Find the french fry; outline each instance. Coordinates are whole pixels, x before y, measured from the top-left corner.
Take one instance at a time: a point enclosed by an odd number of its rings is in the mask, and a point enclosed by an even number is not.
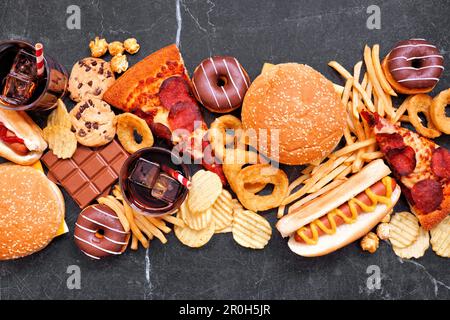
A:
[[[116,214],[123,227],[126,232],[130,231],[130,225],[125,215],[125,210],[122,204],[115,198],[111,196],[106,196],[108,197],[101,197],[97,199],[97,203],[103,204],[111,208]]]
[[[379,52],[379,45],[375,44],[372,49],[372,60],[375,71],[376,76],[381,86],[385,92],[391,96],[397,96],[396,92],[393,89],[390,85],[385,76],[381,66]]]
[[[288,212],[294,211],[308,204],[309,202],[322,195],[333,189],[342,183],[345,179],[338,179],[333,181],[319,190],[314,193],[308,195],[295,203],[290,207]]]
[[[376,152],[366,152],[362,154],[361,158],[366,161],[370,161],[381,158],[383,157],[383,153],[379,151],[374,151]]]
[[[348,125],[344,127],[344,137],[346,141],[346,144],[349,145],[353,143],[354,143],[353,136],[352,138],[351,133]]]
[[[167,227],[164,221],[163,220],[152,217],[146,217],[151,223],[166,234],[171,232],[171,228]]]
[[[304,174],[300,176],[291,183],[288,188],[288,191],[291,192],[297,187],[300,185],[306,180],[311,177],[309,174]]]
[[[148,229],[140,220],[136,219],[135,222],[137,226],[138,226],[141,231],[142,232],[146,235],[149,240],[152,240],[154,236],[153,235]]]
[[[365,89],[366,93],[369,98],[372,96],[373,86],[370,80],[368,80],[367,85]]]
[[[137,212],[133,212],[134,216],[137,221],[140,221],[144,227],[148,229],[147,230],[157,238],[163,243],[165,243],[168,241],[167,240],[162,232],[155,226],[149,221]]]
[[[348,174],[350,174],[352,170],[352,168],[350,165],[349,167],[340,173],[336,178],[337,180],[346,178]]]
[[[342,76],[347,80],[352,78],[352,75],[341,65],[336,61],[331,61],[327,64],[334,69]]]
[[[130,228],[133,234],[136,236],[143,246],[144,248],[148,248],[149,244],[148,240],[146,239],[138,227],[135,222],[132,208],[126,203],[124,203],[124,207],[126,216],[130,224]]]
[[[342,96],[342,95],[344,91],[344,87],[340,85],[333,83],[333,86],[335,90],[335,92]]]
[[[355,90],[353,90],[352,99],[352,113],[354,118],[359,119],[358,105],[360,101],[358,92]],[[361,73],[362,61],[357,62],[354,67],[353,82],[354,85],[359,82],[360,74]]]
[[[183,220],[176,217],[177,216],[170,215],[166,215],[162,217],[162,219],[169,223],[173,224],[174,226],[185,227],[185,224]]]
[[[131,249],[136,251],[137,249],[138,251],[138,240],[135,234],[132,233],[131,245],[130,247]]]
[[[348,79],[346,82],[344,89],[344,91],[342,95],[342,99],[341,100],[343,104],[344,105],[346,106],[349,100],[352,87],[353,87],[353,81],[352,79]]]
[[[376,143],[376,142],[375,138],[371,138],[363,141],[355,142],[354,144],[344,147],[330,155],[330,158],[335,159],[336,159],[342,156],[350,153],[362,148],[367,147],[371,145]]]
[[[313,171],[314,167],[315,166],[309,165],[308,166],[300,172],[303,174],[309,174]]]
[[[318,181],[308,192],[309,193],[314,193],[318,191],[334,179],[341,173],[350,166],[344,163],[338,166],[333,170]]]
[[[368,82],[368,77],[366,72],[365,71],[363,78],[363,80],[361,82],[361,87],[365,90],[366,90]]]
[[[412,96],[408,96],[410,97],[407,97],[396,111],[395,116],[392,121],[394,124],[397,123],[407,110],[409,102]]]
[[[353,162],[351,167],[352,169],[352,173],[357,173],[362,165],[362,161],[361,157],[364,151],[364,148],[361,149],[359,149],[356,153],[356,158],[354,162]]]
[[[371,112],[375,112],[375,106],[372,101],[370,97],[358,82],[353,82],[353,85],[354,87],[361,95],[366,106]]]
[[[376,74],[372,59],[372,55],[371,48],[366,45],[364,49],[364,59],[368,75],[372,83],[375,93],[381,101],[378,102],[381,103],[381,108],[386,111],[387,114],[393,117],[393,112],[392,108],[390,108],[388,103],[386,99],[386,95],[379,82]]]
[[[404,115],[400,117],[400,122],[406,122],[410,123],[410,121],[409,116]]]
[[[307,193],[317,182],[318,181],[326,174],[331,171],[333,166],[334,162],[333,160],[329,160],[322,165],[320,167],[317,171],[308,181],[301,189],[295,192],[283,200],[282,205],[286,205],[298,199]]]

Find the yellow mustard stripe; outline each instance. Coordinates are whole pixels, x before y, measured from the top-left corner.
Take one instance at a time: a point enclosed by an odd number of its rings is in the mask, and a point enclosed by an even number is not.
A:
[[[337,227],[335,217],[337,216],[341,217],[345,224],[349,224],[354,223],[358,217],[357,206],[359,206],[363,212],[373,212],[378,204],[379,203],[385,204],[387,207],[391,206],[392,184],[392,178],[388,176],[382,179],[381,181],[385,187],[386,191],[386,195],[382,196],[375,194],[369,187],[364,191],[371,201],[370,206],[355,198],[353,198],[348,201],[348,205],[351,213],[350,217],[343,213],[340,209],[336,208],[326,215],[330,225],[329,229],[319,218],[310,223],[309,226],[304,226],[297,231],[297,234],[306,244],[313,245],[317,244],[319,236],[319,229],[325,233],[330,235],[335,233]],[[305,232],[310,228],[311,232],[311,237],[306,236]]]

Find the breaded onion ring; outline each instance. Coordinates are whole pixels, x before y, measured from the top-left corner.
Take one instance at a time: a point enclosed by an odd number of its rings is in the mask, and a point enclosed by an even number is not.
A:
[[[255,164],[242,169],[237,176],[235,181],[236,191],[239,200],[245,208],[256,212],[268,210],[280,206],[288,191],[289,181],[287,175],[280,169],[273,167],[269,164]],[[245,183],[251,183],[274,184],[274,189],[270,195],[257,195],[249,191],[245,187]]]
[[[265,159],[260,156],[255,152],[251,151],[247,151],[242,149],[227,149],[225,154],[225,158],[223,164],[223,170],[226,177],[233,191],[237,193],[236,183],[236,178],[239,173],[244,166],[248,164],[253,164],[265,162]],[[262,183],[246,183],[245,187],[249,192],[256,193],[260,191],[265,188],[266,184]]]
[[[450,102],[450,88],[439,93],[439,95],[434,98],[431,105],[430,112],[431,118],[434,124],[438,129],[446,134],[450,134],[450,118],[446,116],[446,107]]]
[[[425,94],[418,94],[411,97],[407,102],[407,107],[409,119],[411,123],[415,128],[418,133],[428,138],[435,138],[441,135],[440,131],[436,129],[435,125],[434,125],[430,116],[430,109],[433,99],[429,96]],[[427,122],[427,127],[424,126],[419,116],[419,113],[423,113],[425,115]]]
[[[233,143],[235,147],[239,140],[239,136],[236,136],[236,133],[242,134],[242,124],[240,120],[236,117],[232,115],[225,115],[215,119],[215,121],[211,124],[208,137],[210,141],[216,157],[223,161],[224,159],[224,154],[227,144]],[[235,135],[230,135],[230,130],[235,130]]]
[[[145,121],[139,117],[133,114],[129,113],[124,113],[117,116],[117,133],[119,141],[127,152],[133,153],[143,148],[149,147],[153,146],[154,140],[153,135],[149,127]],[[142,137],[142,141],[139,144],[135,139],[134,133],[135,131]]]

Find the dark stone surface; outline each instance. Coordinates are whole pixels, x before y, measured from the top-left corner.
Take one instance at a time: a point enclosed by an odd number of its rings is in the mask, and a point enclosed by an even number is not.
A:
[[[0,299],[179,299],[183,298],[280,299],[334,299],[338,298],[365,299],[450,299],[450,278],[448,261],[435,255],[430,248],[420,260],[403,261],[395,256],[388,244],[383,243],[375,255],[363,254],[356,243],[326,257],[311,259],[298,257],[291,253],[277,232],[265,250],[255,251],[245,249],[237,245],[229,234],[217,235],[203,249],[193,250],[181,245],[171,233],[167,245],[152,240],[146,265],[146,253],[142,248],[138,252],[128,251],[122,256],[97,262],[89,260],[74,246],[72,230],[79,210],[66,193],[67,220],[71,233],[54,240],[45,250],[30,257],[14,261],[0,263]],[[179,1],[181,20],[180,47],[189,72],[204,58],[212,54],[226,54],[236,56],[254,79],[265,61],[276,63],[291,61],[306,63],[319,70],[334,82],[342,83],[341,78],[326,65],[329,60],[337,60],[349,69],[361,58],[363,45],[379,43],[383,55],[399,40],[415,37],[424,37],[435,43],[444,55],[447,68],[450,60],[449,22],[450,2],[438,0],[421,1],[417,0],[375,1],[381,9],[381,30],[366,29],[367,9],[374,1],[294,1],[227,1],[223,0],[201,1],[186,1]],[[160,47],[175,42],[178,26],[176,18],[176,1],[79,1],[69,0],[27,1],[5,0],[0,3],[0,39],[18,38],[44,42],[47,53],[54,56],[70,70],[75,61],[89,54],[88,41],[101,34],[110,41],[136,37],[142,46],[141,51],[129,61],[134,63]],[[75,3],[81,7],[81,30],[67,30],[66,25],[66,7]],[[68,265],[79,265],[82,277],[81,290],[69,290],[65,284],[68,276],[66,272]],[[367,269],[371,265],[379,266],[382,273],[381,290],[371,290],[366,287]],[[434,94],[450,85],[450,73],[446,71]],[[449,147],[449,140],[447,136],[437,140]],[[403,199],[396,209],[406,209]],[[293,177],[299,168],[290,168]],[[274,223],[274,213],[266,215]]]

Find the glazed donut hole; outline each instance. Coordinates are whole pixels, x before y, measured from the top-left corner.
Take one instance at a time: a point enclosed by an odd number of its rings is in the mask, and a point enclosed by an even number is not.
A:
[[[219,76],[217,79],[216,84],[217,82],[217,86],[222,87],[227,85],[228,83],[228,78],[224,76]]]

